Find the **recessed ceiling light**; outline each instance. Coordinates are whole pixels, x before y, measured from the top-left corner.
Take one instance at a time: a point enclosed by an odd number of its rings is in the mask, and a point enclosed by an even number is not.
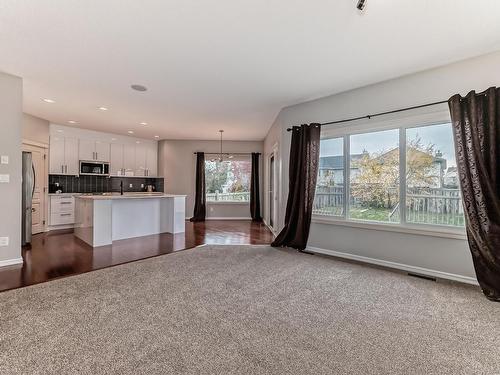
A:
[[[63,133],[63,130],[57,130],[58,133]]]
[[[146,87],[142,85],[137,84],[133,84],[132,83],[131,88],[134,90],[138,91],[143,92],[147,91],[147,87]]]
[[[107,111],[108,109],[109,108],[105,107],[102,106],[97,108],[102,111]]]
[[[140,144],[140,141],[136,141],[137,144]]]
[[[140,125],[148,125],[148,123],[146,122],[141,122]]]
[[[51,99],[47,98],[42,99],[44,102],[49,103],[55,103],[55,101]]]
[[[130,134],[134,134],[134,131],[130,130],[127,132]]]
[[[111,141],[116,141],[116,138],[111,138]]]
[[[69,120],[68,123],[72,124],[76,124],[78,122],[74,120]]]
[[[154,138],[158,138],[157,139],[161,137],[159,135],[155,135]]]

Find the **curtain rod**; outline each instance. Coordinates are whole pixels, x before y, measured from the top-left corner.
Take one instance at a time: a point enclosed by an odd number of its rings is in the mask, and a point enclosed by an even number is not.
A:
[[[247,152],[243,153],[239,152],[224,152],[221,154],[226,155],[249,155],[254,154],[251,152]],[[209,155],[219,155],[222,153],[218,152],[204,152],[204,154]],[[194,154],[197,154],[202,152],[194,152]],[[255,153],[260,155],[262,153]]]
[[[341,120],[334,121],[322,123],[322,126],[326,125],[330,125],[348,122],[364,119],[370,119],[373,117],[381,116],[389,114],[397,113],[410,110],[422,108],[436,105],[443,104],[448,102],[448,100],[444,100],[442,101],[434,102],[405,108],[388,111],[376,113],[374,114],[345,119]],[[287,128],[287,131],[291,131],[293,128]]]

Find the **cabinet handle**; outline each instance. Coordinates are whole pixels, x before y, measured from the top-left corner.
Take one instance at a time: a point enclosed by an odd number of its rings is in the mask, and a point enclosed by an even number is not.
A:
[[[65,214],[60,214],[60,216],[70,216],[73,214],[69,213],[63,213]]]
[[[60,202],[60,204],[72,204],[72,202]]]
[[[65,165],[65,172],[67,175],[67,165]]]
[[[61,173],[64,173],[64,165],[61,165]]]

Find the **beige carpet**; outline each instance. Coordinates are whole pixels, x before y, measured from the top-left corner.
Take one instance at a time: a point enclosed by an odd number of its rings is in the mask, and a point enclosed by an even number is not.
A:
[[[326,257],[314,256],[260,246],[208,246],[106,269],[0,294],[0,374],[372,374],[500,374],[500,304],[487,301],[476,288],[458,284],[436,283],[391,272],[343,262]]]

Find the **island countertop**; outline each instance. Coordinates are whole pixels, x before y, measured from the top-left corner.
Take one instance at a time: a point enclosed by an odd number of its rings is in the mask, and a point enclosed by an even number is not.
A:
[[[162,233],[176,234],[185,232],[185,195],[167,194],[158,192],[154,193],[140,192],[128,192],[121,195],[117,193],[106,193],[98,195],[86,194],[75,197],[75,226],[74,235],[93,247],[111,245],[113,241],[130,238],[154,235]]]
[[[144,199],[163,198],[167,198],[186,197],[186,195],[181,195],[161,193],[125,193],[122,195],[119,193],[107,193],[103,194],[96,195],[90,194],[85,194],[74,197],[79,199],[96,200],[105,200],[126,199]]]

